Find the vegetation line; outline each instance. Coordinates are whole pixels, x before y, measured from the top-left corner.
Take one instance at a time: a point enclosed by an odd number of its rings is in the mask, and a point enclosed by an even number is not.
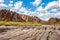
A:
[[[41,23],[33,22],[12,22],[0,21],[0,25],[12,26],[19,26],[23,25],[34,26],[41,26],[42,24]]]

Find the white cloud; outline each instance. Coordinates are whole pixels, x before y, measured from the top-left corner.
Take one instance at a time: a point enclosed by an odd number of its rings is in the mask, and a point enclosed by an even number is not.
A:
[[[39,17],[44,16],[44,15],[45,14],[41,13],[38,15]]]
[[[14,1],[10,0],[10,3],[14,3],[12,2]]]
[[[42,6],[41,6],[37,8],[37,11],[42,11],[43,10]]]
[[[60,16],[60,13],[53,14],[55,15],[53,16],[57,17],[57,15]]]
[[[0,2],[4,2],[4,0],[0,0]]]
[[[8,6],[5,4],[0,4],[0,9],[6,9]]]
[[[18,10],[22,12],[26,11],[26,8],[22,7]]]
[[[16,13],[16,11],[15,7],[13,7],[9,9],[11,10],[9,11],[15,11]]]
[[[14,5],[12,4],[7,4],[11,7]]]
[[[16,2],[14,5],[15,9],[19,9],[22,5],[22,2],[20,1]]]
[[[57,12],[59,10],[57,9],[52,9],[51,12]]]
[[[1,7],[7,7],[7,5],[5,4],[0,4]]]
[[[28,11],[29,12],[25,7],[21,7],[19,10],[21,13],[22,11],[22,14],[28,15]]]
[[[60,0],[59,0],[59,4],[60,2]]]
[[[35,6],[38,6],[41,2],[41,0],[36,0],[33,2],[31,3]]]
[[[37,7],[36,11],[40,13],[44,13],[48,11],[44,10],[45,9],[41,6],[40,6],[38,7]]]
[[[58,2],[54,1],[49,3],[48,4],[45,8],[45,10],[54,9],[60,9],[60,4]]]

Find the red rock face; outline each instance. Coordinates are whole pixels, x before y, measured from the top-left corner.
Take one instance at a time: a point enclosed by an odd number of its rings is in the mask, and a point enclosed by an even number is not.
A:
[[[7,10],[0,10],[0,20],[8,21],[12,21],[23,22],[40,22],[40,19],[38,17],[34,16],[30,16],[19,14],[18,13]]]
[[[50,18],[48,21],[48,23],[53,24],[59,22],[60,22],[60,18]]]
[[[55,18],[51,18],[47,21],[52,24],[57,22],[57,19]]]
[[[60,18],[57,18],[58,23],[60,20]]]
[[[6,10],[0,10],[0,21],[9,21],[22,22],[39,22],[43,24],[53,24],[57,22],[60,22],[60,18],[51,18],[47,21],[40,20],[38,17],[34,16],[29,16],[20,14],[12,11]]]

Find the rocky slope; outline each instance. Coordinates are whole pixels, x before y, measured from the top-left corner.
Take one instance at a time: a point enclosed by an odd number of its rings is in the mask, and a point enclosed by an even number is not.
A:
[[[50,18],[48,21],[49,24],[52,24],[60,22],[60,18]]]
[[[0,10],[0,22],[1,20],[6,21],[13,21],[17,22],[15,21],[20,22],[38,22],[44,24],[53,24],[59,22],[60,22],[60,18],[51,18],[47,21],[44,21],[35,16],[32,16],[24,15],[11,11],[4,9],[6,10]]]
[[[34,16],[30,16],[19,14],[15,12],[7,10],[0,10],[0,20],[8,21],[12,21],[23,22],[40,22],[40,19],[38,17]]]

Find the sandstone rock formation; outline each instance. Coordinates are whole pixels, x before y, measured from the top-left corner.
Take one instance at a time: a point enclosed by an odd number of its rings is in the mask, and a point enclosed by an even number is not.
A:
[[[0,10],[0,20],[8,21],[12,21],[23,22],[40,22],[40,19],[38,17],[34,16],[30,16],[19,14],[15,12],[7,10]]]
[[[48,24],[53,24],[59,22],[60,22],[60,19],[58,18],[51,18],[48,20]]]
[[[47,21],[44,21],[35,16],[33,16],[23,15],[9,10],[4,9],[6,10],[0,10],[0,21],[9,21],[22,22],[38,22],[44,24],[54,24],[58,22],[60,22],[60,18],[51,18]]]

